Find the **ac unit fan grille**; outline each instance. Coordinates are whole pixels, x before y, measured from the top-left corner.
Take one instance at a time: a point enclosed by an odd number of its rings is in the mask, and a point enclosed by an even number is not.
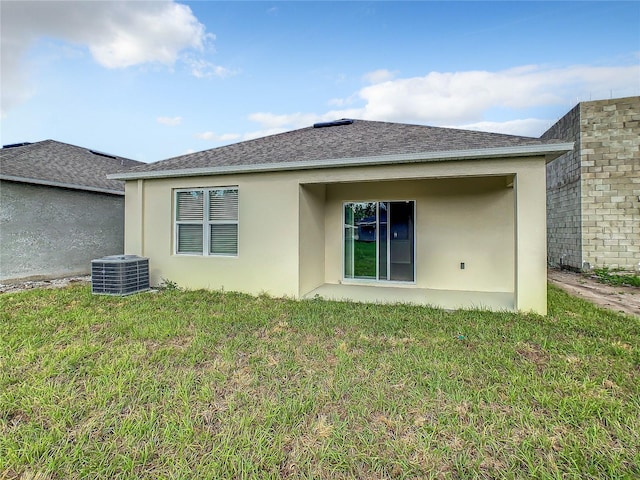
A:
[[[143,291],[149,290],[149,272],[148,259],[134,255],[115,255],[92,260],[92,293],[97,294],[123,296]]]

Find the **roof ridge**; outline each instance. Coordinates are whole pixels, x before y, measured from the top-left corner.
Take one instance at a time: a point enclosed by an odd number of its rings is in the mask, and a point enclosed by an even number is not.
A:
[[[353,123],[344,122],[327,128],[316,128],[309,126],[172,157],[132,168],[131,173],[189,170],[247,167],[259,165],[285,165],[303,164],[312,165],[328,160],[363,158],[390,158],[447,152],[482,151],[537,146],[543,147],[556,142],[538,138],[457,128],[372,120],[351,119]]]

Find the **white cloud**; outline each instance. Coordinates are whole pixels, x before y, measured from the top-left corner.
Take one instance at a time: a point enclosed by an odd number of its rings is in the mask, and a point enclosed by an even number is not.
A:
[[[506,134],[513,135],[538,137],[545,131],[552,126],[553,121],[531,118],[526,119],[519,119],[500,122],[496,121],[483,121],[470,124],[452,125],[449,127],[471,130]]]
[[[282,133],[289,130],[289,128],[282,127],[280,128],[276,128],[256,130],[257,131],[248,132],[242,135],[242,139],[246,141],[246,140],[250,140],[276,134]]]
[[[336,107],[345,107],[351,105],[352,105],[358,101],[358,96],[356,95],[352,95],[346,98],[336,98],[330,99],[327,103],[328,105]]]
[[[608,98],[610,91],[630,92],[640,87],[639,65],[609,67],[575,66],[554,69],[537,66],[524,66],[501,71],[432,72],[424,76],[395,80],[365,87],[358,92],[365,105],[362,110],[364,118],[379,120],[425,121],[437,124],[481,121],[489,109],[498,107],[516,110],[542,106],[565,104],[576,97],[592,95]]]
[[[156,119],[158,123],[169,126],[175,126],[179,125],[182,121],[182,117],[178,116],[174,117],[159,117]]]
[[[2,111],[4,112],[29,98],[34,88],[28,81],[28,73],[24,64],[24,55],[39,38],[49,37],[86,47],[96,62],[106,68],[123,68],[146,63],[174,64],[183,50],[193,49],[202,51],[208,42],[216,37],[206,33],[205,26],[198,21],[189,7],[169,0],[161,0],[150,2],[128,1],[71,2],[65,1],[1,1],[2,87]]]
[[[381,69],[369,72],[363,75],[363,79],[367,82],[372,84],[376,84],[384,82],[389,81],[396,77],[397,72],[392,72],[388,70],[384,69]]]
[[[268,130],[277,130],[284,131],[293,128],[301,128],[309,126],[315,123],[335,120],[341,118],[364,118],[359,115],[362,109],[345,109],[341,110],[332,110],[322,114],[307,113],[275,114],[264,112],[253,113],[249,115],[249,120],[256,122]]]
[[[208,61],[201,59],[187,59],[186,62],[190,66],[192,75],[197,78],[209,78],[214,77],[225,78],[236,74],[237,72],[222,66],[216,65]]]
[[[539,136],[555,119],[531,119],[531,109],[560,106],[569,108],[578,101],[640,94],[640,65],[635,64],[619,66],[595,66],[583,65],[552,68],[533,65],[522,66],[500,71],[431,72],[423,76],[390,80],[388,70],[379,70],[366,75],[364,79],[381,82],[366,86],[345,99],[331,99],[328,104],[340,108],[323,113],[303,113],[278,114],[260,112],[249,115],[249,119],[262,125],[261,131],[277,129],[281,131],[308,126],[316,122],[347,118],[414,123],[484,130],[511,134]],[[506,119],[491,118],[494,109],[502,110],[502,117],[511,116]]]
[[[222,134],[216,134],[213,132],[207,131],[209,132],[195,133],[194,137],[202,140],[220,142],[229,142],[243,137],[239,134],[232,133]]]

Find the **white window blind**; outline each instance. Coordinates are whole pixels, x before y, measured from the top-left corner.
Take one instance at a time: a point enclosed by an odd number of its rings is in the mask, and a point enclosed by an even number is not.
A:
[[[195,190],[194,191],[180,192],[177,193],[177,221],[189,221],[202,222],[204,209],[204,192]]]
[[[177,253],[186,254],[202,254],[203,248],[203,226],[204,204],[204,191],[200,190],[188,191],[177,192],[176,197],[176,205]]]
[[[203,248],[203,229],[202,225],[182,224],[177,224],[178,232],[178,253],[202,254]]]
[[[228,188],[226,189],[218,189],[209,191],[209,214],[210,230],[209,253],[220,255],[237,255],[238,249],[238,190],[234,188]]]
[[[209,197],[209,221],[238,221],[238,193],[237,189],[221,189],[219,190],[211,190]]]
[[[211,231],[210,236],[210,254],[231,255],[236,255],[238,250],[238,228],[237,224],[212,224],[210,227]]]
[[[176,192],[175,223],[176,246],[175,250],[177,254],[206,255],[221,255],[234,256],[238,254],[238,187],[224,187]]]

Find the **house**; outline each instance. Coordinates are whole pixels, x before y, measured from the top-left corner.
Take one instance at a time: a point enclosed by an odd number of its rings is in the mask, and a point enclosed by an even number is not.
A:
[[[574,147],[571,143],[481,132],[361,120],[340,120],[164,160],[110,176],[126,182],[125,253],[149,257],[152,285],[165,279],[187,288],[221,289],[302,298],[320,297],[352,300],[431,304],[447,308],[474,307],[546,313],[545,164]],[[358,222],[367,217],[376,218],[376,241],[358,241]]]
[[[107,179],[106,174],[141,164],[135,161],[52,140],[46,140],[41,142],[6,145],[0,151],[0,281],[8,281],[22,279],[42,279],[90,273],[91,259],[123,252],[124,234],[124,182]]]
[[[542,135],[541,139],[560,138],[574,143],[574,149],[547,164],[547,209],[548,263],[576,270],[588,270],[595,267],[608,267],[634,270],[640,267],[640,96],[584,102],[577,105]]]
[[[374,214],[356,221],[355,222],[356,227],[355,236],[355,241],[372,242],[378,241],[378,228],[382,229],[386,228],[387,222],[386,216],[387,212],[383,205],[378,216],[375,211]]]

